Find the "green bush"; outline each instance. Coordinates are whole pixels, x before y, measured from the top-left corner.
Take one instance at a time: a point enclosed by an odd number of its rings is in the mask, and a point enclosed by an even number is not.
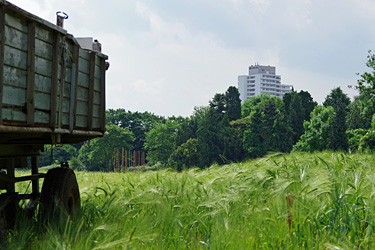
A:
[[[346,131],[346,133],[348,138],[349,148],[349,152],[353,152],[358,151],[359,147],[361,143],[361,138],[366,134],[368,130],[366,129],[353,129]]]
[[[368,150],[372,151],[375,150],[375,130],[368,130],[366,134],[361,137],[359,144],[359,150],[363,151],[364,150]]]

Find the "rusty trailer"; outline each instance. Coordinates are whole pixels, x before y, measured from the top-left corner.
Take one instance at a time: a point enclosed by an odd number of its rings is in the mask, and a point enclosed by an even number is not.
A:
[[[40,203],[40,207],[48,212],[54,210],[56,199],[64,207],[67,214],[71,214],[75,208],[80,207],[79,191],[74,172],[65,165],[60,168],[50,169],[47,174],[38,172],[38,157],[46,144],[73,144],[103,136],[105,132],[105,74],[108,67],[107,56],[101,53],[99,44],[95,43],[89,48],[80,46],[79,40],[75,38],[62,27],[65,17],[65,13],[57,13],[58,26],[27,12],[20,8],[4,0],[0,0],[0,77],[0,124],[0,191],[0,201],[1,215],[10,226],[14,223],[16,207],[21,199],[28,199],[31,208]],[[32,192],[26,194],[16,193],[15,182],[32,181]],[[15,168],[27,168],[31,161],[31,175],[15,177]],[[39,178],[45,178],[43,186],[40,191]]]

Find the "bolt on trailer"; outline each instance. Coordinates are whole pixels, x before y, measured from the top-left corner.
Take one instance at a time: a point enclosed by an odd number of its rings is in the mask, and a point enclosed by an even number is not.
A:
[[[74,172],[64,163],[60,167],[49,170],[46,174],[38,172],[38,158],[45,145],[68,144],[73,144],[103,136],[105,132],[105,74],[109,65],[107,56],[101,53],[101,46],[99,42],[90,38],[75,38],[63,28],[64,19],[69,17],[63,12],[57,12],[57,25],[48,22],[4,0],[0,0],[0,77],[0,125],[0,206],[1,212],[0,216],[10,227],[14,223],[16,216],[15,212],[20,200],[30,200],[29,205],[31,209],[39,202],[41,210],[47,213],[55,211],[56,201],[70,216],[75,209],[80,207],[80,196],[77,182]],[[32,186],[31,193],[16,193],[15,184],[24,181],[31,181]],[[15,168],[27,168],[31,162],[31,175],[15,177]],[[40,192],[39,178],[45,178]]]

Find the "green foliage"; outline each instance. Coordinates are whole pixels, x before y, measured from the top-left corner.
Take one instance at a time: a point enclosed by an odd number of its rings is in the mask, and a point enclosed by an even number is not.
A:
[[[261,94],[261,95],[245,100],[241,107],[242,118],[249,116],[253,111],[258,108],[260,109],[264,109],[267,103],[271,100],[274,102],[278,110],[282,110],[284,105],[282,100],[281,99],[276,97],[272,97],[268,94]]]
[[[241,104],[240,95],[237,88],[232,86],[230,86],[227,90],[225,94],[216,93],[214,97],[209,103],[210,108],[218,114],[226,114],[231,122],[233,120],[240,119],[241,117]]]
[[[106,119],[107,125],[113,124],[118,126],[122,128],[127,128],[131,132],[132,132],[134,136],[134,140],[131,144],[131,148],[137,151],[145,151],[144,145],[146,138],[146,133],[148,132],[157,124],[165,123],[166,119],[162,116],[158,116],[148,112],[135,112],[127,111],[124,109],[118,109],[116,110],[110,109],[106,111]]]
[[[228,115],[229,121],[231,121],[236,120],[241,118],[241,105],[240,94],[237,88],[232,86],[230,86],[227,90],[225,94],[226,110],[226,114]]]
[[[357,81],[357,86],[354,87],[358,90],[359,90],[363,105],[362,107],[363,107],[361,115],[366,119],[370,121],[372,117],[375,113],[375,55],[371,52],[373,51],[369,50],[367,58],[366,66],[370,69],[370,72],[366,72],[360,75],[361,78]]]
[[[375,128],[370,128],[372,129],[358,129],[348,130],[347,133],[349,143],[349,147],[350,151],[354,152],[355,151],[374,151],[375,149]]]
[[[242,133],[235,128],[231,126],[228,115],[223,113],[219,114],[212,108],[203,108],[197,109],[192,118],[196,121],[197,125],[196,138],[198,142],[200,152],[199,157],[199,167],[203,168],[209,166],[215,162],[221,164],[233,161],[240,161],[243,157],[244,152],[241,138]]]
[[[348,140],[349,148],[349,152],[353,152],[358,151],[361,144],[361,138],[366,134],[368,130],[359,128],[360,129],[356,129],[348,130],[346,132]]]
[[[298,93],[294,91],[285,94],[283,98],[286,119],[287,119],[290,125],[292,131],[291,136],[292,140],[292,144],[295,144],[299,140],[301,136],[304,132],[303,121],[310,121],[310,114],[313,110],[317,103],[314,101],[309,92],[305,91],[301,91]]]
[[[170,120],[167,120],[165,124],[159,124],[155,125],[153,129],[150,130],[150,132],[146,133],[146,137],[145,148],[148,152],[147,155],[147,159],[151,164],[155,164],[159,162],[166,164],[170,156],[173,152],[175,148],[176,135],[177,129],[179,124]]]
[[[220,162],[220,154],[222,153],[221,148],[221,143],[220,141],[221,137],[219,132],[220,130],[220,121],[218,120],[222,118],[221,114],[220,116],[216,115],[212,109],[208,108],[209,109],[204,108],[199,110],[197,120],[198,128],[196,133],[198,142],[200,148],[199,163],[199,167],[203,168],[210,165],[215,162]]]
[[[288,152],[292,147],[292,131],[286,118],[283,113],[283,107],[282,102],[278,97],[270,98],[266,95],[262,95],[256,106],[251,108],[254,110],[251,112],[249,117],[250,121],[248,128],[243,135],[244,148],[248,153],[250,157],[258,157],[264,155],[270,151]]]
[[[375,130],[369,129],[366,134],[361,137],[359,145],[359,149],[360,151],[367,150],[374,151],[375,149]]]
[[[301,100],[302,106],[304,109],[304,116],[303,120],[305,121],[309,121],[310,119],[310,115],[311,113],[317,105],[317,102],[314,101],[310,93],[306,91],[301,90],[298,94],[300,96]]]
[[[199,164],[199,146],[198,141],[199,140],[190,138],[184,143],[183,143],[179,146],[177,148],[170,156],[169,161],[169,165],[170,165],[174,168],[180,171],[185,168],[189,168],[200,165]]]
[[[334,88],[331,92],[326,98],[323,104],[325,106],[333,106],[335,113],[334,117],[332,121],[331,127],[328,138],[327,144],[327,148],[333,150],[347,150],[348,146],[348,143],[346,135],[347,126],[346,125],[346,117],[348,110],[348,105],[350,104],[350,100],[348,96],[342,92],[341,88]]]
[[[283,98],[284,103],[285,107],[285,113],[288,120],[291,128],[292,130],[291,136],[294,144],[297,142],[304,131],[303,124],[305,116],[305,109],[303,105],[302,104],[302,100],[299,94],[298,93],[293,91],[293,92],[285,94]]]
[[[86,170],[95,171],[111,171],[113,168],[113,160],[115,148],[124,148],[132,151],[132,142],[134,141],[133,134],[126,129],[113,124],[106,127],[108,133],[109,134],[101,138],[96,138],[92,140],[86,142],[80,149],[78,158],[82,163],[85,167]]]
[[[205,167],[209,166],[215,162],[220,164],[232,161],[238,161],[242,159],[244,155],[242,143],[242,136],[243,132],[237,129],[231,125],[231,121],[240,118],[241,103],[238,90],[234,87],[229,87],[225,94],[216,94],[210,102],[208,107],[196,107],[194,113],[190,119],[185,119],[177,128],[175,150],[170,159],[170,163],[180,169],[183,167],[187,168],[194,166]],[[182,157],[185,152],[195,151],[196,148],[199,153],[193,155],[198,158],[193,161],[189,159],[183,160]]]
[[[352,129],[360,129],[358,128],[366,129],[370,128],[371,124],[369,123],[371,122],[365,114],[367,113],[367,107],[366,103],[367,98],[363,95],[359,95],[359,96],[354,97],[354,101],[350,103],[348,107],[349,109],[347,116],[346,122],[347,124],[347,129],[351,130]]]
[[[335,112],[332,106],[328,106],[328,107],[316,106],[311,114],[311,118],[310,121],[304,121],[304,127],[305,133],[302,135],[300,140],[293,147],[293,151],[299,151],[308,152],[321,151],[327,149],[329,135],[332,128],[332,123],[335,116]]]
[[[367,58],[369,60],[366,62],[366,66],[371,69],[371,72],[366,72],[361,75],[361,79],[358,80],[356,88],[357,89],[362,93],[366,93],[372,96],[373,98],[375,95],[375,55],[371,52],[373,51],[369,50]]]
[[[44,146],[44,151],[39,158],[39,159],[38,163],[40,167],[43,166],[47,166],[55,163],[56,162],[58,163],[65,162],[69,161],[72,157],[76,157],[77,155],[77,149],[71,145],[65,144],[66,145],[52,146],[48,145]]]
[[[256,160],[222,166],[213,166],[205,170],[189,169],[180,173],[166,169],[141,173],[115,173],[77,172],[77,178],[81,189],[82,215],[63,223],[55,225],[38,225],[36,221],[20,216],[15,230],[9,233],[7,249],[69,249],[73,250],[100,249],[375,249],[375,235],[373,229],[375,222],[375,181],[375,156],[371,154],[349,154],[324,152],[316,154],[298,153],[270,156]],[[288,206],[287,197],[291,197],[293,203]]]
[[[265,148],[264,147],[264,139],[262,136],[262,132],[263,128],[262,123],[262,114],[260,109],[253,111],[250,120],[250,127],[244,133],[244,141],[243,143],[244,147],[247,151],[250,157],[254,158],[262,156],[267,152]]]
[[[210,108],[216,112],[218,114],[224,114],[226,110],[226,104],[225,95],[220,93],[217,93],[209,103]]]

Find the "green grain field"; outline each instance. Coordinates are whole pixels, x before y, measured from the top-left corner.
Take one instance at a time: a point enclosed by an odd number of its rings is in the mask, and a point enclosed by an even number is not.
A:
[[[36,220],[28,220],[20,216],[17,225],[17,230],[11,232],[6,247],[10,249],[183,249],[375,249],[375,155],[367,154],[351,154],[325,152],[313,154],[301,154],[271,155],[261,159],[222,166],[213,166],[205,170],[191,169],[180,173],[167,169],[142,173],[116,173],[76,172],[81,193],[82,214],[67,222],[52,224],[48,226],[38,224]],[[19,186],[20,191],[28,187]]]

